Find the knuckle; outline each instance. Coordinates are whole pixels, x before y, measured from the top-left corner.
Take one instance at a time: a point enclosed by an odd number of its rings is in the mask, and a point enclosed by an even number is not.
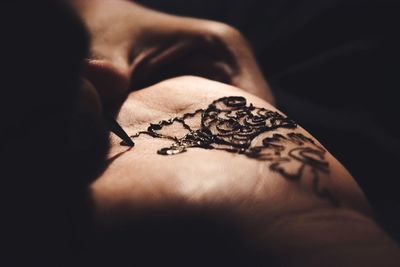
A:
[[[212,22],[211,29],[212,27],[213,34],[221,38],[221,39],[233,41],[240,42],[244,41],[244,38],[241,32],[237,29],[230,25],[224,23],[218,22]]]

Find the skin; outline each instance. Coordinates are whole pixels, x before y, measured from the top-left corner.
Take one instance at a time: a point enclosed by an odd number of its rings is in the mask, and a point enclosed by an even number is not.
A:
[[[193,148],[188,152],[173,156],[163,156],[156,153],[158,149],[169,146],[173,141],[154,138],[144,135],[134,139],[136,143],[132,150],[120,145],[120,140],[112,135],[109,158],[113,158],[106,171],[93,185],[94,195],[104,204],[98,205],[103,208],[107,205],[117,206],[119,202],[129,201],[133,203],[137,201],[151,204],[153,199],[148,196],[155,196],[156,205],[161,204],[156,200],[160,197],[163,201],[171,195],[178,200],[182,199],[186,202],[203,202],[207,203],[233,201],[233,205],[238,204],[229,195],[236,196],[240,201],[251,196],[271,206],[261,208],[268,210],[277,205],[288,205],[289,209],[295,206],[303,206],[304,210],[331,207],[330,203],[313,196],[310,191],[303,195],[301,187],[310,187],[305,178],[304,184],[297,185],[285,180],[282,176],[269,170],[264,162],[228,152]],[[152,123],[182,115],[208,106],[212,101],[225,96],[244,96],[251,103],[258,107],[262,107],[272,110],[276,110],[273,106],[262,100],[235,87],[192,76],[186,76],[165,81],[139,91],[131,93],[124,103],[118,116],[118,120],[128,134],[132,135],[140,131],[144,131]],[[329,154],[327,158],[331,166],[331,174],[323,178],[327,183],[341,194],[340,199],[345,200],[346,206],[368,214],[368,206],[362,193],[348,172]],[[286,194],[298,190],[299,199],[287,200]],[[267,133],[263,137],[270,136],[274,133],[292,132],[292,130],[280,129]],[[152,168],[143,168],[143,166],[150,166],[152,161],[157,163],[157,171]],[[199,177],[210,177],[209,186],[202,185],[205,181]],[[143,185],[133,192],[131,183]],[[186,132],[177,127],[175,136]],[[294,131],[311,136],[300,128]],[[153,187],[153,179],[159,186]],[[115,190],[125,192],[111,193]],[[150,184],[142,182],[148,180]],[[116,210],[112,207],[110,211]],[[195,125],[200,126],[196,121]]]
[[[191,74],[208,78],[234,85],[273,103],[273,97],[269,87],[261,73],[247,42],[237,30],[225,24],[206,20],[174,16],[151,10],[129,1],[113,0],[75,0],[71,3],[86,25],[91,39],[90,53],[83,65],[83,75],[96,87],[107,108],[123,99],[129,91],[142,88],[169,77]]]
[[[369,207],[362,192],[346,169],[328,152],[325,157],[330,167],[330,172],[321,176],[322,184],[331,190],[341,203],[341,207],[335,207],[325,199],[318,197],[311,188],[312,174],[307,169],[299,182],[289,181],[279,174],[271,170],[268,163],[223,151],[194,148],[185,153],[168,157],[156,154],[157,149],[169,146],[172,142],[144,136],[135,139],[136,147],[129,149],[119,145],[119,139],[111,135],[111,145],[105,170],[89,187],[89,194],[92,204],[94,221],[98,233],[119,233],[121,225],[132,227],[146,218],[167,214],[178,219],[194,212],[207,216],[212,221],[222,221],[225,226],[235,228],[260,255],[261,262],[274,262],[279,266],[372,266],[381,265],[390,266],[400,259],[397,245],[371,220]],[[150,10],[128,1],[94,0],[89,1],[75,0],[71,3],[85,23],[91,38],[90,54],[83,63],[83,91],[87,102],[98,115],[105,110],[114,114],[129,135],[146,129],[152,123],[182,115],[200,108],[206,108],[212,101],[225,96],[243,96],[256,106],[274,110],[272,94],[256,63],[247,43],[236,30],[224,24],[197,19],[173,16]],[[127,245],[104,241],[97,246],[104,246],[117,252]],[[309,137],[313,137],[299,126],[295,131]],[[168,78],[188,74],[205,77],[184,76],[166,80]],[[278,129],[274,133],[286,134],[288,130]],[[293,163],[285,167],[291,169],[297,168]]]
[[[328,201],[315,195],[311,189],[311,172],[306,170],[300,182],[293,182],[270,170],[268,163],[229,152],[194,148],[185,153],[172,156],[157,155],[156,150],[170,145],[171,141],[142,136],[135,139],[136,145],[130,149],[119,144],[119,140],[112,138],[108,168],[90,187],[96,221],[99,229],[118,229],[119,225],[129,222],[133,224],[147,216],[159,213],[179,214],[192,210],[200,210],[216,220],[223,220],[229,217],[229,226],[233,225],[260,250],[271,255],[265,261],[273,260],[290,265],[301,259],[305,266],[319,266],[328,260],[343,266],[351,266],[358,261],[366,266],[373,266],[377,262],[383,260],[390,265],[396,257],[397,247],[375,224],[369,217],[369,208],[364,196],[352,177],[338,161],[329,153],[325,156],[330,166],[330,173],[322,175],[323,184],[332,191],[343,204],[339,207],[335,207]],[[276,110],[273,106],[259,98],[232,86],[192,76],[187,76],[168,80],[142,90],[131,93],[121,108],[118,119],[128,134],[134,134],[147,128],[150,123],[154,123],[205,107],[214,100],[224,96],[243,96],[256,106]],[[305,130],[298,128],[294,131],[312,137]],[[289,130],[279,129],[273,132],[284,133]],[[366,250],[372,250],[369,255],[361,256]],[[292,169],[297,166],[292,162],[287,168]],[[176,135],[184,131],[177,128]]]

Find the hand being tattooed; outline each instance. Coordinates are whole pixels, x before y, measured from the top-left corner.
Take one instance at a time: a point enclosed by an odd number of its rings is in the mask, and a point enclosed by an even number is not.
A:
[[[171,155],[186,152],[189,147],[224,150],[228,152],[239,153],[255,159],[266,161],[270,166],[270,170],[279,173],[285,178],[299,182],[307,168],[311,168],[313,190],[319,196],[328,198],[335,205],[339,205],[338,201],[327,188],[319,188],[320,180],[319,173],[329,173],[329,164],[325,159],[325,150],[311,139],[300,133],[293,132],[283,135],[276,133],[279,129],[297,129],[296,123],[276,111],[254,107],[252,103],[246,107],[246,98],[237,96],[219,98],[212,102],[207,108],[197,110],[191,113],[187,113],[182,116],[160,121],[156,124],[150,124],[147,130],[136,134],[131,138],[138,138],[142,133],[157,138],[169,139],[175,142],[171,146],[158,150],[158,154]],[[176,125],[180,125],[182,133],[178,134],[174,133],[168,134],[168,128]],[[297,168],[290,167],[297,163]],[[295,144],[295,148],[290,147]]]
[[[247,248],[226,245],[243,243],[229,241],[235,234],[222,235],[231,228],[246,240],[244,244],[269,257],[265,261],[288,265],[301,258],[305,266],[314,261],[323,264],[332,250],[341,255],[356,253],[354,243],[381,238],[384,245],[390,247],[390,242],[368,217],[369,209],[363,194],[349,173],[320,143],[288,117],[263,100],[232,86],[196,77],[186,76],[165,81],[139,91],[131,93],[121,109],[118,119],[122,126],[135,140],[135,147],[131,148],[121,145],[119,140],[113,136],[108,168],[91,186],[91,194],[95,210],[95,217],[99,228],[118,235],[132,246],[129,240],[135,240],[141,245],[134,248],[142,251],[144,247],[157,250],[180,251],[182,246],[192,252],[181,252],[178,257],[189,257],[193,251],[201,251],[203,259],[209,259],[215,252],[225,265],[227,259],[235,265]],[[114,246],[100,245],[107,251],[117,251],[120,259],[120,247],[116,248],[112,238],[105,243]],[[220,230],[208,232],[210,221]],[[160,243],[159,235],[166,236],[163,240],[175,240],[172,242]],[[348,262],[353,259],[345,257],[339,259]],[[375,242],[368,243],[367,247],[375,247]],[[372,259],[380,259],[376,254],[371,254]],[[154,225],[161,225],[162,231]]]

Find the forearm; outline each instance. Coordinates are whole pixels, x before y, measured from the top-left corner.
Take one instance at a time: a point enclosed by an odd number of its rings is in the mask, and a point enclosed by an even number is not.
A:
[[[276,220],[274,223],[263,229],[258,229],[257,242],[258,249],[261,249],[260,256],[262,254],[260,262],[271,262],[271,260],[278,266],[397,266],[400,261],[400,251],[398,245],[386,235],[372,219],[355,211],[346,209],[333,208],[331,209],[322,209],[289,216]]]

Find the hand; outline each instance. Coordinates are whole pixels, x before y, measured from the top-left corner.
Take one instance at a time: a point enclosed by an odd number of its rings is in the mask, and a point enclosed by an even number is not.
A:
[[[227,25],[217,22],[169,15],[154,11],[128,1],[118,0],[111,1],[97,0],[86,1],[82,0],[71,1],[75,9],[85,22],[91,38],[90,54],[85,62],[83,71],[86,78],[90,80],[99,92],[106,105],[125,98],[129,91],[142,88],[171,77],[185,75],[192,75],[201,76],[237,86],[273,104],[273,96],[256,63],[248,44],[238,31]]]
[[[147,135],[141,135],[134,139],[136,144],[132,149],[120,145],[120,140],[114,136],[111,140],[110,163],[107,170],[92,186],[95,201],[99,203],[99,214],[111,212],[119,212],[118,206],[124,202],[123,213],[129,213],[128,203],[132,203],[134,209],[141,206],[162,206],[168,203],[182,202],[186,205],[217,205],[222,204],[246,214],[250,211],[254,213],[254,205],[269,217],[299,209],[303,210],[335,206],[329,198],[326,199],[313,192],[312,180],[312,168],[305,168],[298,180],[291,181],[290,178],[271,168],[270,162],[235,153],[230,153],[225,151],[196,148],[190,148],[186,153],[170,156],[159,155],[157,151],[173,144],[171,140],[151,137]],[[133,135],[148,128],[152,124],[193,112],[201,108],[205,108],[214,101],[225,96],[242,96],[246,98],[247,104],[276,111],[274,107],[262,100],[237,88],[204,79],[188,76],[165,81],[140,91],[131,93],[121,109],[118,119],[128,134]],[[329,188],[341,204],[367,213],[368,208],[362,193],[348,172],[326,151],[322,160],[328,164],[327,170],[320,173],[320,186]],[[284,127],[259,135],[258,140],[275,134],[300,133],[309,138],[313,137],[298,126],[293,130]],[[301,166],[295,162],[289,162],[280,166],[288,173],[296,173]],[[166,127],[161,131],[172,131],[172,136],[183,136],[187,131],[178,125],[170,129]],[[283,153],[298,146],[294,143],[288,142]],[[192,120],[193,127],[198,129],[201,120]],[[319,143],[318,147],[323,148]]]
[[[335,263],[352,262],[367,263],[373,266],[375,260],[382,260],[382,254],[389,264],[396,250],[392,243],[368,216],[369,209],[364,196],[352,177],[339,162],[308,133],[298,126],[293,128],[289,126],[259,134],[252,145],[278,134],[286,138],[269,139],[258,158],[251,154],[195,147],[187,148],[187,152],[168,156],[157,154],[160,149],[171,146],[175,141],[153,137],[143,134],[135,139],[135,146],[131,149],[120,145],[117,138],[113,139],[107,169],[90,187],[97,228],[110,233],[112,238],[121,233],[124,242],[112,239],[100,244],[105,254],[124,251],[129,255],[134,248],[140,251],[167,251],[171,252],[195,245],[195,241],[176,247],[176,240],[189,233],[182,223],[194,214],[199,233],[208,233],[201,224],[205,219],[226,224],[222,229],[237,228],[247,241],[258,248],[267,263],[272,259],[288,265],[302,261],[306,267],[313,263],[324,264],[328,258]],[[152,124],[206,108],[215,100],[228,96],[242,96],[255,107],[275,111],[274,107],[262,100],[237,88],[197,77],[181,77],[162,82],[143,90],[131,93],[122,107],[118,119],[128,133],[133,135],[146,130]],[[185,136],[187,129],[177,124],[159,130],[166,136]],[[217,242],[220,255],[225,248],[229,248],[227,243],[220,244],[212,238],[208,238],[207,243]],[[165,248],[165,240],[159,229],[172,233]],[[199,118],[188,121],[192,128],[199,128]],[[363,257],[365,251],[374,247],[382,249]],[[331,259],[330,252],[334,251],[339,255]],[[200,247],[203,256],[208,250]],[[229,259],[237,259],[233,255],[229,252]],[[137,224],[150,219],[151,223]],[[134,231],[130,236],[125,230]],[[186,257],[184,251],[179,257]]]

